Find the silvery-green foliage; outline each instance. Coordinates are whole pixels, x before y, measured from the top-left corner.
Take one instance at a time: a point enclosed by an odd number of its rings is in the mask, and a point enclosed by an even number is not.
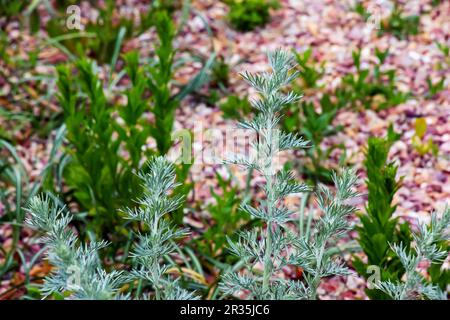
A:
[[[177,300],[196,299],[193,294],[181,288],[174,279],[170,279],[166,274],[169,268],[175,266],[163,263],[165,256],[171,253],[176,249],[174,240],[186,236],[187,230],[174,228],[165,216],[169,213],[179,208],[182,203],[182,197],[177,195],[171,196],[170,192],[177,187],[175,170],[174,166],[163,157],[156,157],[148,162],[148,167],[146,171],[142,171],[139,175],[143,183],[144,195],[137,200],[138,208],[125,210],[128,219],[143,222],[147,232],[138,235],[139,240],[131,255],[136,265],[130,272],[127,278],[131,280],[141,279],[149,282],[154,290],[156,299]]]
[[[136,245],[131,255],[134,265],[128,274],[114,270],[108,273],[103,268],[97,252],[108,245],[103,241],[92,241],[88,244],[78,245],[78,240],[76,235],[68,226],[71,221],[71,216],[65,209],[60,207],[54,197],[35,197],[31,199],[27,209],[29,216],[25,223],[46,233],[40,240],[48,247],[47,256],[50,263],[54,268],[50,276],[46,277],[42,290],[43,294],[61,293],[68,294],[70,299],[94,299],[98,300],[115,299],[128,299],[129,295],[119,294],[119,289],[124,283],[138,279],[146,280],[152,284],[157,299],[181,300],[198,298],[193,294],[180,287],[178,280],[169,278],[166,274],[169,268],[175,266],[162,263],[164,257],[175,250],[175,240],[188,234],[185,230],[179,230],[172,226],[164,216],[168,213],[177,209],[181,204],[182,198],[178,196],[169,196],[170,191],[176,187],[174,166],[163,157],[157,157],[148,162],[148,170],[139,174],[143,182],[144,192],[143,197],[137,200],[139,208],[126,210],[127,218],[142,222],[148,230],[143,234],[138,235],[139,241]]]
[[[94,241],[84,245],[78,245],[78,240],[76,235],[68,226],[71,220],[71,215],[58,205],[57,201],[47,196],[34,196],[26,209],[29,215],[25,223],[46,233],[40,240],[48,247],[47,258],[54,268],[50,275],[46,277],[41,291],[45,296],[55,293],[68,293],[70,299],[94,299],[99,300],[127,298],[117,293],[122,283],[121,272],[115,271],[107,273],[103,270],[97,253],[108,244],[103,241]]]
[[[316,299],[316,292],[322,278],[334,275],[349,275],[348,268],[342,263],[333,258],[332,254],[328,251],[330,240],[335,240],[345,235],[352,229],[348,222],[348,218],[357,209],[353,206],[347,204],[347,201],[359,195],[353,190],[357,183],[357,177],[352,169],[343,170],[340,176],[333,173],[332,178],[336,191],[332,193],[331,189],[323,185],[319,185],[316,193],[316,197],[319,209],[324,213],[315,225],[312,236],[308,238],[304,236],[294,240],[295,251],[291,256],[291,261],[302,268],[305,273],[305,280],[307,284],[306,298],[311,299]]]
[[[414,243],[414,249],[409,251],[401,244],[395,244],[391,245],[392,249],[399,258],[405,270],[405,281],[394,283],[390,281],[379,282],[374,285],[378,288],[383,291],[396,300],[416,299],[447,300],[447,293],[442,291],[439,287],[426,282],[422,274],[418,272],[419,263],[425,259],[432,263],[442,262],[449,254],[447,250],[443,250],[438,243],[449,240],[450,212],[450,208],[446,207],[442,215],[441,219],[438,219],[437,214],[433,212],[430,225],[420,224],[418,232],[413,233]]]
[[[268,55],[269,63],[272,71],[256,75],[245,72],[241,75],[259,93],[260,98],[251,101],[253,107],[259,111],[253,119],[240,122],[240,128],[253,130],[259,138],[252,145],[256,155],[256,159],[236,157],[227,162],[256,170],[263,176],[265,183],[262,187],[266,196],[259,200],[257,207],[247,203],[241,205],[241,209],[253,217],[266,223],[266,228],[241,232],[238,242],[229,241],[229,248],[231,252],[245,261],[249,269],[244,273],[229,273],[224,276],[221,288],[225,295],[232,295],[243,290],[249,299],[315,299],[315,292],[321,277],[333,274],[344,274],[347,270],[325,253],[328,239],[344,234],[349,229],[345,218],[355,209],[343,202],[356,195],[352,190],[356,178],[352,171],[344,171],[342,177],[333,176],[337,190],[335,195],[326,187],[320,187],[318,193],[318,203],[324,214],[312,239],[299,239],[285,224],[292,220],[292,211],[284,205],[284,198],[291,194],[309,191],[309,187],[296,182],[292,173],[285,170],[276,171],[275,161],[278,153],[284,150],[307,148],[309,143],[297,135],[281,132],[278,127],[283,107],[299,100],[300,96],[292,92],[284,94],[281,89],[296,77],[297,73],[292,71],[295,66],[293,58],[288,52],[278,50]],[[307,269],[306,283],[278,278],[277,273],[286,265],[298,265]],[[264,269],[259,274],[254,268],[258,263]]]

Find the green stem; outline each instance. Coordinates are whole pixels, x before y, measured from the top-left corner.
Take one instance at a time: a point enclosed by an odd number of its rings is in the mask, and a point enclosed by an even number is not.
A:
[[[266,142],[270,147],[270,152],[268,158],[270,162],[265,166],[265,174],[264,174],[267,185],[267,203],[268,217],[271,218],[273,217],[273,209],[276,204],[273,185],[274,181],[273,155],[274,147],[273,145],[272,128],[269,121],[267,125],[268,130],[267,135]],[[267,299],[266,296],[269,291],[269,285],[273,267],[272,260],[272,253],[273,229],[276,225],[268,221],[267,226],[265,242],[264,265],[262,291],[265,299]]]
[[[314,214],[314,210],[311,209],[308,214],[308,218],[306,226],[305,238],[308,240],[310,237],[310,233],[312,222],[312,221]]]
[[[304,228],[304,222],[305,218],[304,216],[305,208],[309,195],[308,193],[304,193],[306,194],[302,194],[302,197],[300,209],[299,228],[300,237],[302,238],[304,233],[303,234]]]
[[[312,296],[309,298],[312,300],[316,300],[317,298],[317,290],[320,284],[322,264],[322,260],[325,249],[325,246],[326,242],[321,246],[317,262],[316,271],[313,282],[313,289]]]
[[[267,226],[266,235],[266,243],[264,259],[263,283],[262,288],[263,293],[265,296],[269,289],[269,284],[271,275],[272,267],[271,255],[272,249],[272,225],[270,222]]]

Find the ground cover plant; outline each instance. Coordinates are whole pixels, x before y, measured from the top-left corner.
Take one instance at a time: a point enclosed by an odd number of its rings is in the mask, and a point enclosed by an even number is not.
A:
[[[347,103],[352,107],[360,107],[377,109],[379,110],[387,108],[403,103],[409,98],[410,94],[406,92],[399,91],[396,87],[396,71],[393,69],[383,71],[382,66],[389,54],[388,50],[383,51],[376,48],[375,55],[378,61],[372,68],[362,68],[361,63],[361,51],[356,51],[352,52],[353,63],[356,70],[356,74],[352,73],[347,74],[343,79],[343,86],[335,93],[341,100],[343,104]]]
[[[448,227],[450,198],[449,57],[448,1],[383,1],[229,0],[114,1],[0,1],[0,300],[63,300],[94,299],[117,300],[280,300],[447,300],[450,280]]]
[[[121,16],[118,22],[115,5],[115,1],[107,0],[103,6],[98,6],[98,14],[95,20],[91,20],[85,26],[82,33],[75,28],[69,27],[66,17],[66,9],[70,6],[67,4],[59,4],[54,12],[54,16],[46,23],[45,27],[49,37],[59,39],[58,44],[64,47],[70,52],[75,55],[81,56],[88,55],[100,62],[107,63],[111,62],[114,56],[117,46],[120,46],[122,41],[128,38],[135,37],[151,26],[154,20],[154,15],[158,10],[151,4],[147,10],[140,13],[139,19],[140,23],[136,25],[134,16],[129,17]],[[75,1],[69,4],[74,5]]]
[[[230,12],[229,10],[228,18],[232,26],[238,30],[243,31],[248,31],[252,30],[257,27],[266,25],[270,18],[270,9],[275,9],[279,7],[279,4],[277,0],[249,0],[247,1],[231,0],[225,2],[229,5]]]

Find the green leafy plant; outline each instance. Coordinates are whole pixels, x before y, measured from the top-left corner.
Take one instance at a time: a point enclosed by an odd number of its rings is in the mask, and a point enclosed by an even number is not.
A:
[[[450,47],[444,43],[440,43],[436,42],[436,46],[443,55],[443,59],[439,61],[435,67],[438,72],[442,74],[438,80],[433,82],[432,78],[428,75],[426,81],[428,88],[428,90],[425,96],[432,99],[439,93],[446,89],[445,85],[446,79],[446,72],[450,64]]]
[[[228,95],[227,100],[220,105],[220,108],[223,113],[223,117],[227,119],[240,119],[250,114],[252,111],[251,105],[247,97],[240,98],[239,96],[235,95]]]
[[[428,92],[426,93],[426,97],[431,98],[435,97],[438,93],[444,90],[445,90],[445,77],[443,77],[439,80],[437,82],[433,83],[432,78],[428,76],[426,80],[426,81],[428,88]]]
[[[68,66],[57,67],[58,75],[59,102],[63,109],[67,133],[66,137],[70,144],[67,150],[71,155],[71,160],[65,171],[65,182],[73,190],[73,194],[82,207],[86,208],[95,221],[90,227],[97,233],[117,228],[120,235],[120,224],[115,210],[129,204],[133,195],[139,194],[141,189],[138,179],[133,173],[133,166],[124,158],[120,156],[121,137],[114,138],[117,125],[113,116],[114,106],[108,103],[101,82],[96,75],[93,64],[84,59],[76,63],[78,74],[73,76]],[[78,88],[74,87],[73,83],[79,84],[82,96],[78,95]]]
[[[222,55],[219,55],[217,59],[214,62],[211,69],[211,73],[210,86],[213,87],[217,87],[221,89],[223,91],[225,91],[229,84],[229,80],[230,66]]]
[[[403,274],[404,270],[399,260],[388,244],[403,242],[406,246],[410,241],[409,228],[407,223],[399,225],[398,218],[392,217],[397,207],[392,204],[394,196],[401,184],[401,179],[396,178],[398,167],[392,162],[387,162],[389,150],[392,144],[399,139],[399,135],[390,126],[386,138],[369,137],[365,162],[364,162],[367,175],[368,201],[365,210],[366,214],[359,214],[361,225],[357,227],[359,244],[367,256],[367,264],[357,257],[354,258],[353,264],[358,273],[362,275],[367,279],[371,276],[370,271],[370,266],[377,266],[381,271],[380,277],[384,280],[399,280]],[[365,291],[371,299],[387,299],[385,295],[377,289],[370,288]]]
[[[447,44],[443,43],[440,43],[436,42],[436,45],[443,55],[444,57],[444,63],[449,66],[450,66],[450,48]],[[439,69],[443,68],[442,67],[440,64]]]
[[[433,7],[435,7],[441,4],[442,1],[440,0],[432,0],[431,3]]]
[[[280,7],[278,0],[231,0],[225,1],[229,6],[230,10],[228,14],[228,19],[233,27],[240,31],[251,31],[257,27],[265,25],[269,21],[270,17],[270,9],[276,9]]]
[[[449,236],[448,231],[450,224],[450,210],[447,206],[443,213],[441,219],[438,219],[437,214],[433,212],[430,225],[422,224],[419,226],[418,231],[413,233],[414,242],[414,250],[411,250],[402,243],[398,244],[391,244],[391,247],[402,264],[406,274],[404,281],[394,281],[388,280],[375,283],[375,286],[395,300],[420,300],[424,299],[431,300],[447,300],[447,293],[438,286],[429,283],[417,269],[422,261],[426,259],[429,263],[440,265],[448,256],[448,246],[443,247],[438,243],[445,242],[448,244]]]
[[[178,280],[170,278],[166,275],[173,263],[161,263],[161,259],[174,251],[176,246],[172,241],[186,234],[186,230],[176,230],[164,217],[167,213],[176,209],[181,203],[182,197],[169,197],[168,193],[176,186],[174,166],[162,157],[151,159],[146,170],[138,175],[143,182],[145,191],[143,197],[138,200],[139,207],[125,210],[126,215],[130,219],[142,222],[145,227],[146,234],[139,234],[139,242],[131,256],[135,264],[129,272],[114,270],[107,272],[103,266],[98,253],[109,244],[104,241],[93,241],[83,244],[79,244],[78,237],[70,227],[71,217],[64,207],[60,207],[57,198],[33,196],[26,210],[30,215],[25,222],[31,227],[44,232],[44,236],[39,239],[47,246],[47,258],[54,267],[50,275],[45,278],[44,284],[40,290],[46,296],[52,295],[60,298],[105,300],[110,299],[130,299],[131,295],[122,293],[124,283],[140,279],[151,282],[154,294],[143,297],[148,298],[176,300],[196,298],[193,294],[181,288],[178,284]],[[140,291],[137,295],[140,299]]]
[[[368,21],[367,20],[371,15],[368,11],[364,6],[362,2],[358,1],[357,1],[353,10],[361,16],[364,20],[364,21]]]
[[[181,87],[178,93],[172,94],[174,83],[173,75],[175,71],[175,67],[180,64],[179,61],[174,61],[175,53],[176,52],[173,46],[173,41],[176,34],[174,23],[165,12],[157,12],[154,16],[156,30],[160,41],[159,45],[155,51],[157,58],[146,70],[148,88],[152,94],[150,111],[154,114],[155,120],[154,124],[150,130],[150,134],[156,141],[158,150],[160,155],[166,154],[172,145],[172,132],[176,109],[179,107],[181,101],[189,94],[195,91],[205,84],[208,79],[207,74],[214,65],[215,55],[211,55],[202,68],[187,84]]]
[[[419,32],[420,16],[414,15],[406,16],[401,8],[397,2],[395,2],[393,11],[391,12],[389,17],[386,18],[386,20],[382,21],[381,26],[379,33],[382,34],[386,32],[392,33],[396,38],[403,39],[407,38],[411,35],[417,35]]]
[[[201,251],[209,256],[214,257],[221,255],[225,256],[226,252],[225,247],[227,243],[227,236],[236,241],[236,231],[246,225],[250,221],[250,216],[238,207],[242,200],[238,187],[231,185],[232,179],[226,179],[216,172],[216,176],[220,190],[218,194],[211,188],[210,190],[215,202],[208,205],[206,208],[213,221],[204,221],[210,225],[207,229],[196,242],[200,248]]]
[[[173,60],[175,52],[172,46],[174,31],[173,23],[165,12],[158,12],[155,16],[155,23],[160,43],[156,50],[157,58],[152,65],[141,67],[137,53],[131,52],[123,56],[126,63],[125,71],[130,80],[130,84],[124,93],[128,100],[125,106],[119,106],[109,101],[98,76],[94,64],[86,59],[78,60],[75,64],[78,73],[73,75],[70,66],[58,66],[58,98],[64,112],[65,124],[67,128],[67,138],[70,143],[68,150],[73,159],[65,170],[66,181],[76,199],[94,220],[92,226],[96,233],[114,230],[118,236],[128,233],[122,227],[116,212],[119,207],[132,206],[132,196],[141,194],[140,182],[134,174],[143,159],[157,153],[164,156],[173,144],[172,134],[175,112],[181,100],[204,83],[204,68],[186,85],[180,88],[179,92],[173,96]],[[190,164],[183,164],[177,167],[179,182],[184,183],[177,188],[177,192],[188,193],[192,184],[185,183],[187,178]],[[155,138],[158,152],[145,147],[149,138]],[[154,123],[148,123],[143,116],[146,111],[154,114]],[[116,119],[116,110],[122,121]]]
[[[303,89],[314,88],[318,88],[319,86],[317,82],[321,79],[325,72],[324,68],[325,62],[323,62],[319,65],[313,62],[311,58],[312,54],[312,50],[313,49],[309,48],[302,53],[293,51],[296,61],[298,65],[297,69],[299,72],[299,76],[302,81],[301,88]]]
[[[142,12],[139,19],[140,25],[136,24],[133,17],[126,17],[121,14],[117,20],[117,11],[115,1],[107,0],[104,4],[97,7],[98,15],[95,20],[89,20],[85,26],[83,32],[73,29],[68,29],[66,22],[67,18],[66,13],[67,6],[61,5],[61,12],[57,10],[54,11],[55,15],[47,23],[45,28],[50,38],[52,43],[56,43],[60,48],[63,47],[71,53],[81,57],[87,55],[102,63],[111,63],[115,52],[124,39],[128,39],[137,36],[150,27],[153,23],[153,16],[157,10],[151,4],[147,12]]]
[[[153,104],[151,110],[155,117],[155,123],[151,130],[151,134],[156,140],[158,150],[161,155],[166,154],[172,144],[171,134],[173,126],[176,109],[179,105],[180,100],[178,96],[171,96],[171,84],[173,76],[173,66],[175,51],[172,44],[175,34],[175,29],[173,23],[167,14],[162,13],[156,15],[156,29],[160,40],[160,44],[156,51],[157,59],[156,63],[148,68],[149,75],[148,84],[149,88],[153,95],[152,99]]]
[[[1,0],[0,3],[0,17],[5,17],[8,19],[15,16],[19,15],[27,7],[28,3],[27,1],[21,1]]]
[[[62,142],[61,136],[57,135],[47,164],[42,170],[40,177],[33,182],[30,179],[24,164],[15,147],[8,142],[0,139],[0,206],[2,213],[0,220],[0,224],[10,224],[12,227],[12,241],[9,246],[4,246],[8,242],[4,241],[0,247],[0,255],[2,263],[0,265],[0,277],[20,266],[17,260],[17,253],[21,252],[21,242],[23,226],[25,215],[24,205],[42,189],[46,179],[54,169],[54,160],[56,151],[60,146]],[[29,271],[26,265],[23,265],[26,276],[24,285],[27,285],[29,280]],[[33,259],[41,254],[39,251]]]
[[[431,137],[427,140],[424,139],[427,130],[427,126],[425,118],[417,118],[415,122],[415,133],[411,139],[411,143],[413,147],[419,154],[419,155],[423,156],[428,153],[432,154],[436,157],[439,151],[437,145],[433,141]]]
[[[337,113],[342,106],[341,102],[328,93],[323,93],[319,101],[320,107],[320,112],[316,110],[316,105],[312,102],[306,101],[302,101],[299,106],[294,104],[288,107],[282,122],[283,129],[287,131],[299,134],[312,143],[311,147],[305,151],[307,156],[310,160],[306,163],[299,161],[294,161],[293,166],[298,167],[299,172],[304,175],[313,184],[320,182],[331,182],[331,169],[326,167],[324,163],[329,157],[333,150],[342,146],[340,145],[333,145],[324,149],[322,142],[326,137],[333,136],[342,129],[342,126],[332,124]],[[301,53],[293,51],[294,56],[297,63],[296,69],[299,74],[300,82],[294,82],[293,89],[296,93],[301,93],[305,92],[311,95],[316,95],[321,87],[318,82],[323,76],[325,71],[324,68],[325,62],[319,64],[312,59],[312,49],[308,49]]]
[[[258,91],[261,96],[260,100],[253,100],[252,105],[260,112],[252,120],[240,122],[240,126],[254,131],[260,136],[253,145],[258,155],[257,159],[251,160],[240,157],[230,160],[231,163],[254,169],[263,176],[265,183],[263,188],[265,197],[258,201],[258,207],[245,203],[240,208],[256,219],[261,219],[267,227],[240,232],[238,242],[229,241],[231,252],[244,261],[248,272],[244,273],[229,272],[223,277],[222,290],[227,295],[232,295],[239,291],[244,291],[249,299],[315,299],[320,279],[331,274],[345,274],[347,269],[332,259],[332,255],[326,253],[327,242],[331,237],[343,235],[348,228],[346,217],[355,209],[344,204],[344,200],[356,195],[352,190],[356,178],[351,172],[345,171],[342,178],[334,177],[337,188],[336,195],[323,185],[319,188],[317,194],[319,206],[325,213],[311,238],[297,238],[286,226],[291,219],[292,212],[283,203],[284,198],[290,194],[310,191],[308,186],[295,182],[292,173],[285,170],[277,171],[274,166],[274,159],[279,151],[308,147],[308,143],[296,135],[277,131],[277,126],[282,108],[300,98],[297,94],[290,92],[284,96],[279,90],[296,77],[297,73],[291,71],[295,65],[292,57],[286,52],[279,50],[267,55],[273,72],[255,75],[246,72],[242,74],[243,78]],[[305,272],[305,282],[276,278],[276,274],[286,265],[300,266]],[[255,268],[259,262],[262,266],[262,271]],[[291,253],[287,254],[288,249],[293,249]]]
[[[332,151],[338,148],[343,148],[342,145],[334,145],[330,146],[325,149],[322,147],[322,143],[325,138],[333,135],[342,130],[342,126],[332,124],[338,110],[337,104],[333,103],[329,95],[325,93],[320,101],[321,112],[317,112],[312,102],[302,102],[300,105],[300,112],[294,110],[295,106],[291,106],[283,123],[283,127],[289,132],[294,132],[299,134],[312,143],[312,146],[305,151],[309,161],[305,163],[304,161],[296,163],[300,172],[306,176],[314,185],[320,182],[331,182],[331,169],[326,167],[324,163],[329,157]]]
[[[382,51],[376,49],[375,52],[378,62],[372,69],[361,69],[361,51],[354,51],[352,54],[354,66],[356,67],[356,74],[350,73],[345,76],[342,80],[342,86],[336,90],[336,94],[342,105],[356,107],[372,108],[376,110],[385,109],[403,103],[409,98],[410,94],[397,90],[396,85],[396,72],[394,68],[386,71],[382,71],[382,67],[388,55],[388,50]]]

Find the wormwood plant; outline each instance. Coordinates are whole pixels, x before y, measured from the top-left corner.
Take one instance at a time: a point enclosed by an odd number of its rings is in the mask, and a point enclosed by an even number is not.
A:
[[[122,285],[136,279],[142,279],[151,283],[155,295],[144,295],[144,298],[167,299],[172,300],[193,299],[194,295],[183,289],[178,284],[178,280],[170,278],[167,274],[170,268],[176,267],[172,262],[166,263],[162,262],[164,257],[174,251],[176,247],[174,240],[183,236],[187,235],[187,230],[176,230],[163,216],[179,207],[182,201],[182,197],[169,197],[168,193],[176,187],[174,166],[161,156],[149,161],[146,170],[141,172],[139,176],[143,183],[145,191],[143,196],[137,200],[140,208],[129,208],[125,210],[127,218],[142,222],[146,232],[138,235],[139,241],[131,255],[133,266],[129,272],[113,270],[109,272],[105,271],[97,253],[109,244],[104,241],[91,241],[87,244],[78,244],[78,237],[69,226],[71,219],[70,215],[65,209],[60,207],[57,199],[53,196],[49,197],[36,196],[32,198],[27,208],[29,215],[25,223],[44,232],[45,236],[40,239],[47,247],[47,258],[54,267],[51,274],[46,277],[41,291],[45,296],[52,295],[74,299],[129,299],[131,294],[121,294],[126,290]],[[139,290],[135,296],[141,296]]]
[[[72,217],[64,208],[59,207],[58,200],[50,197],[37,196],[32,198],[27,208],[30,215],[25,222],[30,226],[44,232],[45,236],[40,239],[48,248],[47,258],[54,267],[51,274],[45,278],[41,291],[44,296],[55,294],[61,297],[66,295],[74,299],[97,299],[102,300],[123,297],[118,293],[123,280],[119,271],[106,272],[101,265],[97,252],[107,246],[106,241],[92,241],[88,244],[78,244],[77,236],[69,227]]]
[[[167,276],[170,268],[178,267],[172,263],[160,263],[164,258],[175,251],[176,247],[174,240],[188,235],[187,229],[176,229],[167,218],[167,214],[176,210],[182,205],[183,195],[169,196],[169,192],[173,191],[179,184],[176,180],[175,167],[163,157],[156,157],[149,162],[147,171],[138,174],[144,185],[144,195],[135,201],[139,204],[139,208],[128,208],[125,213],[129,219],[141,222],[146,233],[138,233],[138,243],[131,255],[136,266],[130,272],[128,279],[149,281],[154,291],[154,298],[158,300],[162,299],[167,300],[194,299],[194,295],[179,286],[177,281]]]
[[[307,147],[308,143],[296,135],[277,131],[277,127],[283,107],[297,100],[301,97],[293,92],[282,94],[280,90],[297,76],[298,72],[291,72],[295,64],[291,54],[280,50],[268,54],[268,58],[273,73],[254,75],[246,72],[242,74],[243,78],[258,91],[261,97],[251,103],[259,112],[252,120],[240,122],[240,127],[257,132],[258,140],[252,144],[258,155],[257,159],[247,159],[240,157],[230,160],[231,163],[254,169],[264,177],[265,183],[263,187],[265,198],[258,201],[258,207],[245,203],[240,208],[254,218],[262,220],[266,225],[266,229],[256,228],[249,231],[239,232],[239,242],[229,241],[230,251],[243,260],[248,267],[247,273],[227,273],[223,278],[222,289],[225,295],[232,295],[243,290],[249,299],[315,299],[317,289],[321,278],[334,274],[343,274],[347,272],[345,267],[333,259],[327,248],[327,243],[330,238],[342,236],[348,230],[347,217],[355,209],[345,204],[346,200],[356,195],[352,190],[356,178],[352,172],[344,171],[342,177],[333,176],[337,189],[335,195],[326,186],[319,186],[317,194],[318,203],[324,214],[316,226],[315,233],[309,238],[296,236],[287,226],[293,212],[283,204],[284,198],[290,194],[310,191],[309,187],[294,181],[292,173],[285,170],[277,171],[274,164],[275,158],[280,151]],[[305,272],[305,282],[283,279],[277,276],[283,267],[289,265],[300,266]],[[261,272],[257,267],[258,263],[262,265]]]
[[[407,246],[410,241],[409,228],[407,223],[400,225],[397,218],[392,218],[397,206],[392,204],[394,196],[401,184],[401,179],[396,178],[398,167],[392,162],[387,161],[390,148],[393,143],[399,139],[399,135],[389,126],[387,138],[369,137],[366,154],[365,165],[367,176],[366,184],[368,189],[368,202],[366,206],[366,214],[360,214],[361,225],[356,228],[359,236],[358,241],[367,257],[367,264],[357,257],[355,257],[353,264],[358,273],[367,278],[371,277],[370,266],[377,266],[380,270],[380,276],[382,280],[399,280],[403,274],[404,270],[400,262],[388,244],[397,243],[403,242]],[[383,299],[387,298],[383,293],[373,287],[365,291],[371,299]]]
[[[392,249],[398,257],[405,270],[405,280],[395,282],[388,280],[375,283],[375,286],[395,300],[417,299],[438,300],[447,300],[447,293],[436,285],[428,283],[422,274],[418,272],[419,263],[425,260],[432,264],[436,264],[441,265],[444,260],[448,257],[449,252],[448,247],[450,220],[450,209],[446,207],[440,220],[435,212],[432,215],[431,222],[428,227],[425,223],[420,225],[418,231],[413,233],[414,243],[413,250],[409,250],[403,243],[397,244],[391,244]],[[442,245],[443,242],[448,245]]]

